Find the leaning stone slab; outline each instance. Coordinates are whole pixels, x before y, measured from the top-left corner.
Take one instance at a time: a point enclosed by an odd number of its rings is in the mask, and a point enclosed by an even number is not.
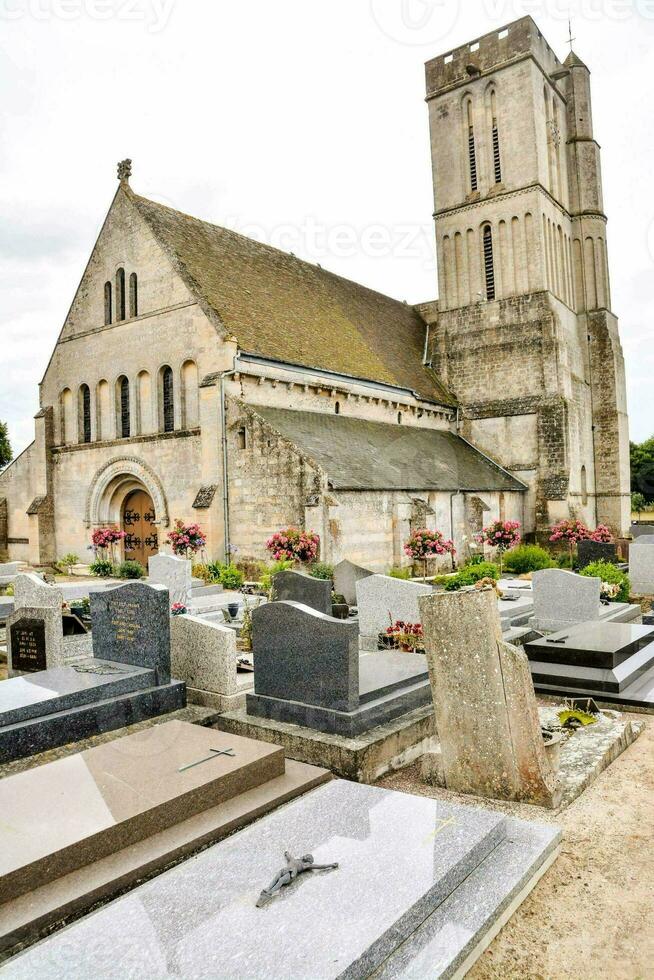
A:
[[[385,631],[391,622],[398,620],[415,623],[421,621],[418,601],[421,596],[430,594],[434,591],[430,585],[402,580],[387,576],[376,574],[356,582],[356,590],[361,648],[365,650],[377,650],[378,633]]]
[[[173,676],[186,683],[188,701],[214,707],[222,711],[236,709],[245,703],[245,693],[252,688],[252,674],[244,675],[243,681],[239,683],[237,664],[236,632],[226,626],[190,615],[181,615],[171,617],[171,668]]]
[[[356,582],[375,574],[371,571],[348,560],[341,560],[334,568],[333,578],[334,584],[334,589],[336,593],[344,596],[346,602],[350,605],[355,605],[357,601],[356,590]]]
[[[654,595],[654,544],[640,543],[644,540],[642,537],[631,545],[630,550],[629,572],[632,592],[636,595]]]
[[[448,790],[491,798],[521,801],[551,807],[557,804],[560,794],[556,778],[546,758],[528,659],[522,650],[503,642],[494,591],[490,589],[460,593],[443,593],[421,598],[420,605],[445,780]]]
[[[16,610],[26,606],[57,609],[61,612],[63,600],[62,592],[58,587],[46,584],[38,575],[31,573],[19,573],[16,578],[14,584],[14,605]]]
[[[542,631],[555,631],[577,623],[600,619],[600,579],[582,576],[560,569],[544,569],[532,573],[532,585],[534,604],[534,616],[530,623],[533,628]]]
[[[154,669],[157,684],[167,684],[170,680],[170,607],[168,590],[163,586],[145,584],[141,582],[131,582],[99,593],[93,592],[90,596],[94,657],[101,659]]]
[[[171,606],[176,603],[180,603],[187,607],[190,601],[192,585],[192,561],[179,557],[165,554],[157,554],[148,559],[148,583],[154,585],[161,585],[168,589]]]
[[[65,661],[64,642],[61,609],[23,606],[8,617],[6,625],[8,668],[9,677],[46,670],[63,665]]]
[[[274,575],[273,580],[274,598],[278,601],[288,601],[300,603],[326,615],[331,615],[331,600],[332,586],[331,581],[317,579],[305,574],[290,570],[286,570]]]

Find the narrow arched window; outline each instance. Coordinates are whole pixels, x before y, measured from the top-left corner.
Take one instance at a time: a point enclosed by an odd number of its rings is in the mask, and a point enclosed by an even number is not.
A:
[[[130,414],[130,399],[129,382],[126,376],[122,376],[118,382],[119,406],[119,427],[120,437],[127,438],[131,435]]]
[[[500,151],[499,133],[496,100],[496,95],[494,91],[491,94],[491,132],[492,142],[493,168],[495,183],[498,184],[502,182],[502,173]]]
[[[237,432],[237,444],[239,450],[245,450],[247,447],[247,442],[246,431],[245,427],[240,427]]]
[[[129,281],[129,312],[130,318],[138,316],[138,289],[137,276],[134,272],[130,274]]]
[[[336,400],[334,408],[335,414],[340,414],[340,402]]]
[[[468,141],[468,153],[470,180],[471,191],[475,192],[478,188],[477,167],[474,127],[472,104],[471,100],[468,100],[467,105]]]
[[[588,502],[587,475],[586,467],[584,464],[581,468],[581,489],[582,505],[586,506]]]
[[[174,430],[174,394],[173,371],[168,365],[162,369],[161,375],[162,397],[162,409],[163,429],[166,433]]]
[[[110,281],[106,281],[104,287],[104,322],[106,326],[112,323],[112,286]]]
[[[402,413],[401,411],[397,413],[397,423],[400,424],[402,423]]]
[[[490,225],[485,225],[483,231],[483,251],[486,300],[495,300],[495,280],[494,267],[493,248],[492,231]]]
[[[81,437],[80,441],[83,443],[91,443],[91,405],[90,390],[88,384],[82,384],[80,388],[79,397],[79,432]]]
[[[116,273],[116,317],[117,321],[125,320],[126,316],[125,289],[125,272],[123,268],[119,268]]]

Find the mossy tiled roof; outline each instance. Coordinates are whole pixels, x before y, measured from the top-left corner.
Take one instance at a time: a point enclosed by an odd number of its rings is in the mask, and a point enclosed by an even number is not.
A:
[[[449,405],[456,403],[431,369],[422,366],[426,324],[412,307],[232,231],[192,217],[129,192],[131,198],[167,252],[172,254],[189,287],[212,308],[227,332],[235,337],[241,350],[273,359],[409,388],[426,400]]]

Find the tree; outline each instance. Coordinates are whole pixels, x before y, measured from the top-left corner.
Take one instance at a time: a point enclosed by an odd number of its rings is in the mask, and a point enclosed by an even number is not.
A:
[[[630,443],[631,481],[631,491],[637,493],[641,493],[646,502],[654,501],[654,435],[640,444]]]
[[[643,494],[636,492],[631,494],[631,507],[632,513],[636,513],[640,520],[641,513],[645,508],[647,503]]]
[[[0,421],[0,470],[4,468],[13,458],[13,454],[9,439],[7,423]]]

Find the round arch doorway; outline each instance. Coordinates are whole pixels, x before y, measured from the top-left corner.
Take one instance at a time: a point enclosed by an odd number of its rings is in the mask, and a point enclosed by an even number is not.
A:
[[[158,553],[159,548],[158,533],[154,504],[149,494],[144,489],[136,489],[126,496],[121,509],[121,529],[125,532],[124,545],[125,560],[135,560],[141,563],[147,571],[149,557]]]

